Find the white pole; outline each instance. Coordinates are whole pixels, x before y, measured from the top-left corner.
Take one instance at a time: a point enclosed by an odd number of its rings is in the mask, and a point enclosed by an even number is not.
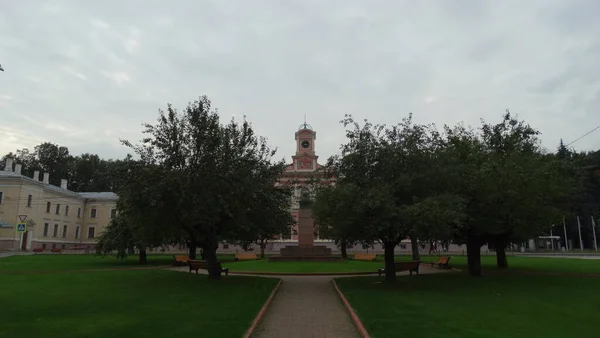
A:
[[[567,239],[566,222],[564,217],[563,219],[564,235],[565,247],[565,251],[569,251],[568,238]]]
[[[577,217],[578,229],[580,245],[580,251],[584,252],[583,251],[583,244],[581,234],[581,225],[580,220],[578,215]]]
[[[591,216],[592,226],[593,235],[594,241],[594,245],[595,251],[598,251],[596,235],[595,230],[595,225],[596,227],[595,221],[593,216]]]
[[[551,239],[550,237],[551,241],[551,249],[553,253],[554,251],[554,245],[553,230],[551,229],[550,233]]]

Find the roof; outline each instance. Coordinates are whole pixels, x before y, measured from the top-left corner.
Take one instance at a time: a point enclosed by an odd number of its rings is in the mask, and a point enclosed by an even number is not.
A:
[[[49,184],[34,179],[17,173],[13,171],[8,171],[0,170],[0,178],[20,179],[31,184],[41,185],[47,190],[55,192],[74,197],[77,197],[89,199],[103,199],[114,200],[118,199],[118,195],[112,192],[88,192],[80,193]]]

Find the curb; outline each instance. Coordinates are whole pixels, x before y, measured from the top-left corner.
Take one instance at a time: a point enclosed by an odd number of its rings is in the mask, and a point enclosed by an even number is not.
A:
[[[348,301],[338,287],[334,279],[332,279],[332,283],[339,297],[344,305],[352,320],[359,333],[362,338],[370,338],[370,336],[362,322],[353,309]]]
[[[299,273],[271,272],[237,271],[230,270],[230,274],[243,275],[247,275],[270,276],[346,276],[369,275],[376,275],[378,272],[342,272],[334,273],[328,272],[306,273]]]
[[[244,338],[249,338],[251,337],[263,318],[270,306],[280,287],[284,280],[280,279],[278,283],[270,295],[253,321],[251,325],[245,333]]]

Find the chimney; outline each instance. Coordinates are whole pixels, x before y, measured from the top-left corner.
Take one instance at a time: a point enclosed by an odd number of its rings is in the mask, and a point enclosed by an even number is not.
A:
[[[67,190],[67,188],[68,180],[64,179],[61,179],[61,188]]]
[[[17,174],[21,175],[22,169],[22,164],[15,164],[15,170],[14,170]]]
[[[10,157],[6,157],[6,161],[5,168],[4,170],[9,172],[12,171],[13,161],[14,160]]]
[[[49,184],[49,173],[43,173],[43,183],[45,184]]]
[[[39,181],[40,177],[40,172],[39,170],[35,170],[33,176],[33,180],[38,181]]]

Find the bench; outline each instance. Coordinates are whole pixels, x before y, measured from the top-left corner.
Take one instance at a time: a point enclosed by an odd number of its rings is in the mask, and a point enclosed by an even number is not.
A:
[[[355,260],[372,261],[376,260],[376,254],[372,253],[356,253],[358,254],[354,254],[353,259]]]
[[[177,266],[181,266],[187,264],[190,259],[188,255],[174,255],[174,265]]]
[[[418,276],[419,274],[419,269],[420,261],[411,261],[409,262],[395,262],[394,264],[395,268],[395,272],[408,271],[411,276],[414,271]],[[385,268],[381,269],[378,269],[378,275],[380,276],[385,273]]]
[[[58,254],[62,253],[62,250],[59,248],[52,248],[50,251],[53,253],[60,253]]]
[[[41,253],[45,251],[45,249],[43,248],[34,248],[32,251],[35,253]]]
[[[432,267],[437,266],[440,268],[450,269],[449,268],[449,262],[451,257],[449,256],[443,256],[439,258],[438,261],[430,263]]]
[[[188,260],[189,272],[191,273],[194,269],[198,274],[198,270],[201,269],[208,270],[208,263],[204,260]],[[228,275],[229,269],[230,268],[222,268],[221,263],[217,261],[217,265],[220,270],[226,274],[224,275]]]
[[[256,253],[250,253],[245,252],[241,253],[235,253],[234,255],[234,259],[235,261],[252,260],[259,260],[259,258]]]

